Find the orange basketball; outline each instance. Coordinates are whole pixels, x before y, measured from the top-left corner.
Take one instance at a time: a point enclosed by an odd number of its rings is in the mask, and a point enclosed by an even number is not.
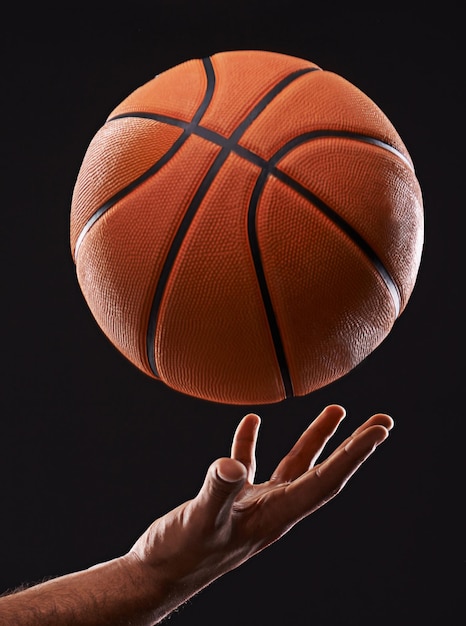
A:
[[[421,192],[408,151],[390,121],[372,100],[344,78],[301,58],[271,52],[242,50],[225,52],[179,64],[140,87],[115,108],[89,145],[77,178],[71,205],[71,246],[81,290],[100,328],[124,356],[144,373],[185,394],[222,403],[261,404],[307,394],[347,374],[382,342],[407,304],[417,278],[423,243],[423,212]]]

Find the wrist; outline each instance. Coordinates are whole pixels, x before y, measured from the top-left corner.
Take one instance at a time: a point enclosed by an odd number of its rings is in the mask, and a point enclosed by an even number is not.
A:
[[[136,551],[132,550],[118,559],[122,574],[131,586],[133,590],[132,595],[139,607],[141,614],[150,615],[156,620],[152,623],[157,623],[183,603],[197,590],[188,591],[187,586],[182,580],[170,576],[171,567],[157,567],[143,560]]]

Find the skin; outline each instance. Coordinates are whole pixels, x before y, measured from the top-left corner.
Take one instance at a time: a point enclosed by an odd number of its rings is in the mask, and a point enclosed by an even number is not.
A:
[[[339,404],[326,407],[304,432],[290,451],[281,461],[268,481],[254,485],[256,462],[255,452],[260,420],[256,414],[247,414],[239,424],[234,435],[230,458],[218,458],[208,469],[203,485],[196,496],[153,522],[127,554],[89,569],[51,580],[17,593],[0,598],[0,625],[16,626],[44,625],[51,626],[95,626],[114,625],[150,626],[158,623],[194,595],[221,576],[240,565],[287,533],[294,525],[311,514],[338,494],[350,478],[382,441],[386,439],[394,423],[390,416],[383,414],[373,415],[325,459],[317,463],[325,445],[335,432],[346,412]]]

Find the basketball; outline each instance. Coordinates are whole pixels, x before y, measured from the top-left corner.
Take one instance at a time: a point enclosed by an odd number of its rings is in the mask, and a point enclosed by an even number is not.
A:
[[[390,120],[370,98],[343,77],[302,58],[261,50],[224,51],[203,59],[191,59],[165,71],[131,93],[111,113],[90,142],[77,175],[71,202],[70,240],[79,286],[97,324],[119,352],[143,373],[184,394],[219,403],[240,404],[266,404],[308,394],[345,376],[381,344],[408,303],[418,274],[423,244],[423,198],[408,150]]]

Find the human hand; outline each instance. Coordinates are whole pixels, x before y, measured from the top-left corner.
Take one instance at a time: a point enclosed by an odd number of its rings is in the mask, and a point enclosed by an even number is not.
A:
[[[246,415],[236,429],[230,458],[220,458],[210,466],[203,485],[196,497],[156,520],[125,555],[82,571],[56,578],[0,599],[0,623],[17,626],[28,626],[32,623],[43,626],[102,626],[132,623],[136,626],[153,626],[212,581],[236,567],[281,537],[297,523],[334,497],[363,462],[386,437],[394,422],[389,416],[381,414],[372,416],[322,462],[317,461],[325,445],[336,430],[345,412],[341,406],[331,405],[326,408],[301,436],[291,450],[280,462],[269,480],[261,484],[254,484],[256,466],[255,451],[260,418],[253,414]]]
[[[230,458],[220,458],[210,466],[203,485],[197,496],[155,521],[136,543],[128,557],[138,560],[148,584],[163,585],[181,602],[226,572],[233,569],[281,537],[297,523],[337,495],[352,475],[386,437],[394,422],[388,415],[380,414],[373,415],[325,459],[317,462],[325,445],[335,432],[346,411],[338,405],[329,405],[307,428],[290,451],[280,462],[269,480],[261,484],[254,484],[256,465],[255,451],[260,419],[257,415],[249,414],[243,418],[235,432]]]

